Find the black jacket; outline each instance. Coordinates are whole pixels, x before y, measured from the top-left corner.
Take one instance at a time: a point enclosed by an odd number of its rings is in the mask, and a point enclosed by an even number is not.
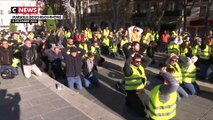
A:
[[[22,46],[21,49],[22,63],[24,65],[32,65],[36,63],[37,57],[37,49],[35,45],[34,44],[31,48],[25,47],[27,46]]]
[[[82,58],[85,53],[85,50],[78,48],[79,49],[77,50],[82,52],[78,53],[76,57],[71,56],[70,53],[66,52],[70,49],[69,48],[66,48],[62,49],[62,54],[64,58],[66,66],[66,76],[69,77],[75,77],[79,75],[80,75],[80,74],[82,70]]]
[[[13,62],[12,61],[14,57],[14,50],[19,44],[18,45],[17,41],[8,41],[9,43],[12,42],[14,43],[14,45],[10,46],[6,49],[2,47],[0,47],[0,64],[3,65],[12,65]]]
[[[12,63],[13,55],[13,51],[12,47],[10,47],[7,49],[6,49],[2,47],[0,49],[0,64],[3,65],[11,65]]]
[[[131,48],[128,47],[132,44],[130,43],[126,43],[125,45],[124,43],[123,50],[126,58],[127,60],[130,56],[131,57],[132,54],[135,53],[145,56],[142,58],[142,66],[145,68],[149,66],[152,61],[153,60],[141,51],[137,52],[136,52]]]
[[[86,75],[90,75],[93,71],[97,71],[97,66],[95,65],[95,61],[91,72],[89,72],[88,64],[87,63],[87,59],[85,59],[84,58],[82,67],[83,71],[83,74]]]

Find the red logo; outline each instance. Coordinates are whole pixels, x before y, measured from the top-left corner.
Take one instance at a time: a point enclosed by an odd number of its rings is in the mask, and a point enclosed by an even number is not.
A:
[[[11,7],[11,13],[22,14],[38,14],[38,7],[34,6],[25,6],[23,7]]]

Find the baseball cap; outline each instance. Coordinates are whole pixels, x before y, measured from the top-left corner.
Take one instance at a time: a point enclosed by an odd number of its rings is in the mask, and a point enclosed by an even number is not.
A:
[[[78,51],[76,47],[71,47],[70,50],[70,52],[77,52]]]

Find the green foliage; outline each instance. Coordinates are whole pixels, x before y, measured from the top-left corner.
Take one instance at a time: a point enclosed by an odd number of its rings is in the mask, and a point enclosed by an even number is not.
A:
[[[47,28],[48,30],[52,30],[56,31],[56,20],[47,20]],[[53,11],[51,7],[49,5],[48,7],[48,15],[53,15]]]
[[[16,32],[17,30],[17,25],[16,27],[15,23],[10,23],[9,28],[10,32]]]

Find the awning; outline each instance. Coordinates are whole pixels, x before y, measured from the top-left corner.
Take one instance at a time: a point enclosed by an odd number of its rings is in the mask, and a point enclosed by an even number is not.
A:
[[[190,27],[195,27],[199,28],[206,27],[207,23],[206,25],[206,20],[204,19],[200,19],[198,20],[190,21]],[[208,24],[211,25],[213,25],[213,20],[208,20]]]

